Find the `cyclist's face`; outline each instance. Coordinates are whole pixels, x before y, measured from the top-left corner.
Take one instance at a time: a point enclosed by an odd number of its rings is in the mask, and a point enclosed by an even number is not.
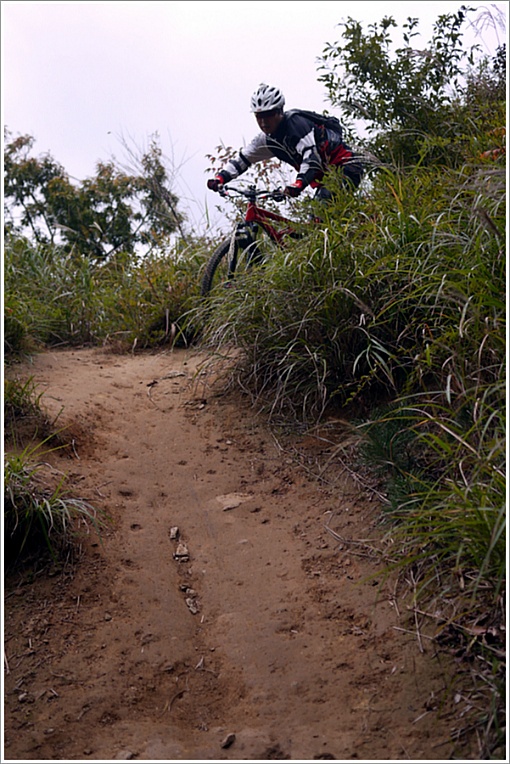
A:
[[[279,109],[272,109],[274,110],[259,112],[255,114],[256,119],[261,131],[268,135],[272,135],[276,130],[283,118],[283,112]]]

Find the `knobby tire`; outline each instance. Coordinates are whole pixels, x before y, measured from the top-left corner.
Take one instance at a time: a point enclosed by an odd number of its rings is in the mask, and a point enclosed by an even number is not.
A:
[[[228,238],[219,245],[212,255],[205,268],[201,284],[201,295],[205,297],[210,294],[214,287],[222,283],[227,283],[232,281],[236,270],[248,270],[254,265],[260,263],[263,258],[258,243],[254,242],[246,248],[241,248],[235,240],[233,244],[234,248],[232,262],[229,267],[228,260],[232,239]]]
[[[222,242],[213,253],[207,264],[202,278],[201,287],[201,296],[207,296],[212,291],[214,279],[219,266],[222,260],[228,256],[231,244],[231,239],[229,238]],[[235,251],[235,258],[237,256],[238,245],[234,243]]]

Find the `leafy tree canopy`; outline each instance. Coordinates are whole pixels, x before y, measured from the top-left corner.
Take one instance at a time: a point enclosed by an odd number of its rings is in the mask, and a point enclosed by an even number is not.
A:
[[[73,183],[63,167],[48,153],[38,157],[32,155],[35,139],[29,135],[12,136],[6,128],[4,142],[4,210],[7,231],[28,236],[38,243],[60,244],[66,251],[75,250],[94,259],[105,260],[114,252],[121,250],[133,254],[139,244],[150,248],[181,227],[182,217],[177,211],[178,198],[168,189],[169,179],[156,136],[151,138],[149,147],[140,160],[138,174],[129,174],[121,170],[114,161],[97,162],[95,175],[79,183]]]
[[[320,81],[325,83],[330,101],[343,110],[345,121],[362,120],[369,136],[368,145],[385,161],[395,161],[401,164],[438,163],[455,166],[464,159],[464,144],[469,134],[480,128],[474,122],[481,113],[480,105],[485,99],[487,88],[495,95],[494,102],[505,98],[505,48],[501,46],[492,62],[480,61],[478,45],[466,49],[463,37],[468,15],[473,9],[462,6],[457,13],[441,15],[435,23],[431,40],[423,49],[413,47],[413,39],[418,36],[418,19],[409,17],[402,27],[403,46],[396,47],[391,36],[397,25],[392,17],[384,17],[380,22],[371,24],[365,32],[360,23],[351,18],[343,23],[343,40],[326,46],[319,61]]]

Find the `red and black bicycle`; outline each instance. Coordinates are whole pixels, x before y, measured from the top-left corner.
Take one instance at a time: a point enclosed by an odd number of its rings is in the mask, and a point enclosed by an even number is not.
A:
[[[266,189],[258,190],[253,184],[244,189],[225,185],[219,191],[220,195],[225,198],[240,196],[245,198],[248,202],[242,221],[237,224],[232,234],[219,245],[206,265],[201,282],[201,294],[206,297],[218,284],[231,282],[235,275],[263,262],[266,256],[266,248],[263,243],[264,239],[280,247],[285,246],[285,240],[289,237],[294,239],[303,237],[303,232],[297,229],[296,224],[276,212],[260,207],[258,201],[264,199],[270,199],[277,202],[283,202],[286,198],[281,189],[271,191]]]

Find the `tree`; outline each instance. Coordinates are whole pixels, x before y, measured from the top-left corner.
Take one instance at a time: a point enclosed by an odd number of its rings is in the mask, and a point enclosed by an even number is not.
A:
[[[331,103],[343,109],[347,121],[355,119],[364,121],[372,149],[384,161],[392,161],[398,164],[439,163],[455,166],[464,160],[463,144],[470,117],[465,108],[466,69],[474,64],[477,46],[464,49],[463,28],[470,9],[462,5],[458,13],[441,15],[435,23],[432,38],[424,49],[415,49],[411,43],[418,34],[418,18],[409,18],[403,25],[403,46],[393,50],[391,30],[398,26],[392,17],[385,17],[378,23],[372,24],[365,33],[360,23],[350,18],[343,25],[343,41],[327,45],[320,60],[320,81],[325,83]]]
[[[177,210],[178,198],[168,189],[168,176],[156,137],[152,138],[149,148],[142,157],[140,174],[129,174],[119,169],[114,161],[97,162],[95,175],[77,184],[72,182],[65,170],[49,153],[39,157],[31,156],[35,138],[26,135],[13,138],[6,129],[5,134],[4,175],[4,207],[7,232],[15,232],[29,236],[38,243],[60,244],[66,251],[76,250],[94,259],[105,260],[114,252],[122,250],[132,255],[140,244],[149,248],[161,243],[163,239],[180,228],[183,218]]]
[[[38,242],[50,240],[52,244],[57,233],[50,218],[45,196],[45,192],[53,181],[60,179],[62,183],[68,183],[67,177],[62,166],[55,162],[49,154],[43,156],[38,159],[29,156],[35,140],[27,135],[8,140],[11,136],[6,129],[4,135],[5,148],[4,153],[4,212],[7,231],[15,229],[28,230],[34,239]]]

